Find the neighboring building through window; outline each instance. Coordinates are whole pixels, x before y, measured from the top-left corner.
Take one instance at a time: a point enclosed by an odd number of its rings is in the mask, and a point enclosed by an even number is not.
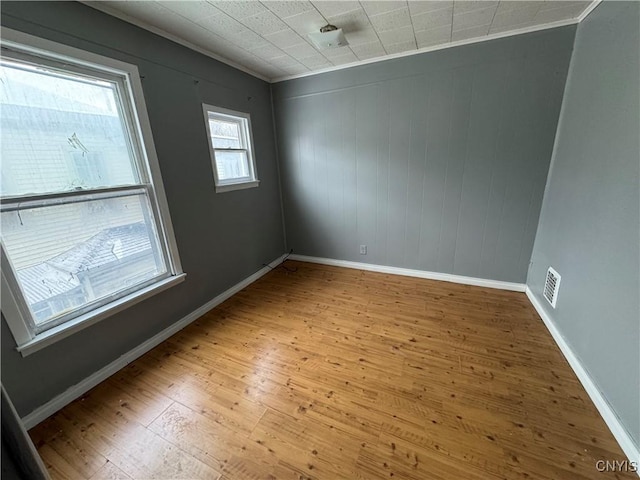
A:
[[[1,198],[2,280],[14,302],[15,315],[5,315],[20,347],[99,315],[107,317],[110,308],[134,301],[137,295],[165,287],[182,277],[147,120],[136,67],[13,32],[24,43],[3,39],[3,55],[0,62]],[[69,50],[78,55],[68,57]]]
[[[259,182],[256,175],[255,156],[253,146],[250,116],[249,114],[220,108],[204,104],[203,107],[213,168],[216,191],[221,192],[258,186]]]

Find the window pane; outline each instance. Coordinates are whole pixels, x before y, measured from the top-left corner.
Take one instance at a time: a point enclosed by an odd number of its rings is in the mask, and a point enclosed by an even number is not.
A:
[[[210,117],[209,121],[212,139],[214,148],[242,148],[240,133],[239,124],[234,122],[227,122],[216,119]]]
[[[119,113],[119,98],[115,83],[66,74],[3,59],[0,67],[1,143],[1,192],[3,196],[65,191],[114,185],[137,184],[137,176],[131,156],[125,127]]]
[[[82,201],[82,202],[5,212],[1,215],[2,239],[14,266],[24,296],[34,315],[35,325],[40,325],[60,315],[89,303],[117,293],[165,273],[167,268],[156,240],[155,227],[144,194],[114,198]]]
[[[219,181],[230,180],[249,177],[249,171],[247,153],[243,151],[235,152],[215,151],[215,158]]]

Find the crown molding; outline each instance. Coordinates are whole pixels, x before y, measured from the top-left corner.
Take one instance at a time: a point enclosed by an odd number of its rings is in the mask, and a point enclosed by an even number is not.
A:
[[[467,45],[485,42],[502,38],[535,32],[560,27],[577,24],[581,20],[575,19],[565,20],[536,26],[502,32],[481,37],[466,39],[445,44],[436,45],[399,53],[359,61],[305,73],[274,78],[269,81],[275,83],[346,69],[369,64],[383,62],[389,60],[406,57]]]
[[[81,3],[87,6],[149,31],[181,45],[211,58],[234,68],[257,78],[270,83],[271,79],[244,66],[234,62],[207,49],[198,46],[166,31],[134,17],[128,15],[110,7],[102,4],[98,1],[91,1],[81,0]]]
[[[275,83],[327,73],[369,64],[431,52],[519,35],[531,33],[565,26],[579,24],[604,0],[595,0],[576,18],[492,34],[482,37],[467,39],[423,48],[354,62],[299,74],[270,78],[209,50],[196,45],[139,19],[130,16],[110,7],[95,1],[82,0],[81,3],[149,31],[218,61],[269,83]]]
[[[593,0],[591,4],[586,8],[578,18],[578,23],[583,21],[603,0]]]

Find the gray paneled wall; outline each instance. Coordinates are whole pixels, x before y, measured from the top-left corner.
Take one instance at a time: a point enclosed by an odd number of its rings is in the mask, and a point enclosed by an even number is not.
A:
[[[414,56],[275,84],[273,88],[288,247],[301,254],[516,282],[525,282],[547,174],[575,30],[574,26]],[[359,255],[359,244],[368,246],[367,255]]]
[[[640,41],[640,2],[606,2],[600,4],[578,28],[552,165],[527,283],[624,425],[636,444],[640,445],[640,63],[638,52]],[[548,266],[553,266],[562,277],[556,308],[552,308],[541,295]]]

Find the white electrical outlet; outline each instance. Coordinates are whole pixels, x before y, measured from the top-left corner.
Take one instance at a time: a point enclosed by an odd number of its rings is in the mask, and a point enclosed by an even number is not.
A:
[[[367,246],[365,245],[360,245],[360,254],[362,255],[366,255],[367,253]]]

